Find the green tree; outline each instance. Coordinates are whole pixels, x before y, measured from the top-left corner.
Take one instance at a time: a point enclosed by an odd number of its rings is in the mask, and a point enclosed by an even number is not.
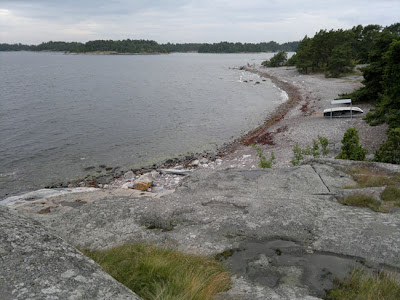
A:
[[[384,94],[383,78],[386,62],[383,55],[388,51],[391,44],[394,40],[400,40],[399,33],[400,23],[397,23],[384,28],[382,32],[375,37],[370,48],[368,61],[370,62],[369,65],[361,69],[364,79],[362,83],[364,86],[357,90],[349,94],[343,96],[347,98],[352,98],[354,102],[366,102],[375,103],[378,99],[380,94]]]
[[[345,133],[343,138],[341,142],[342,142],[342,146],[341,150],[342,150],[336,158],[341,159],[355,160],[359,160],[360,161],[365,160],[366,152],[359,144],[359,138],[358,131],[354,128],[349,128]]]
[[[306,36],[305,37],[300,43],[298,47],[298,50],[296,54],[296,68],[297,68],[299,72],[307,74],[311,69],[313,65],[312,52],[312,40]]]
[[[277,67],[282,66],[286,63],[287,59],[287,53],[284,51],[280,51],[274,55],[270,60],[263,61],[262,64],[263,66],[270,67]]]
[[[374,161],[389,163],[396,164],[400,164],[400,128],[393,128],[395,129],[390,129],[388,132],[388,137],[386,141],[380,145],[379,149],[375,152]]]
[[[367,114],[366,119],[371,125],[376,125],[384,123],[387,123],[391,128],[400,127],[400,40],[394,40],[390,45],[388,51],[384,54],[382,58],[384,65],[384,73],[382,77],[381,85],[383,88],[384,92],[378,96],[378,100],[375,109],[371,112]]]
[[[354,68],[353,57],[351,48],[347,45],[341,45],[335,47],[332,51],[332,53],[328,59],[327,74],[330,77],[339,77],[341,74],[349,72]]]

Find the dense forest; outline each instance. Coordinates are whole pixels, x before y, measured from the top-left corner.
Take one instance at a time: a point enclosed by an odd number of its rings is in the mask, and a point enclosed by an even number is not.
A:
[[[315,34],[312,38],[305,36],[300,42],[297,49],[297,53],[286,63],[289,65],[295,65],[299,71],[303,73],[316,72],[324,72],[327,77],[337,77],[341,75],[352,71],[355,64],[367,64],[376,60],[377,56],[381,56],[380,52],[385,50],[388,45],[382,46],[383,39],[388,39],[387,41],[398,38],[399,23],[383,28],[379,25],[355,26],[352,29],[346,30],[341,29],[337,30],[321,30]]]
[[[203,43],[190,43],[176,44],[172,43],[162,44],[149,40],[128,40],[97,40],[84,43],[72,42],[56,42],[52,41],[43,43],[36,45],[10,44],[0,44],[0,51],[56,51],[80,53],[91,52],[97,52],[134,53],[160,53],[183,52],[216,53],[262,52],[273,52],[281,50],[286,51],[296,51],[298,42],[289,42],[281,45],[273,41],[266,43],[259,43],[255,44],[249,43],[239,43],[223,42],[211,44]]]

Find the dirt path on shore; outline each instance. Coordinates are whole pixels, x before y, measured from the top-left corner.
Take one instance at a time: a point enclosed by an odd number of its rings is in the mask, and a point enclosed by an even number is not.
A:
[[[293,156],[293,147],[298,143],[302,148],[308,145],[312,145],[312,139],[316,139],[318,135],[328,137],[330,152],[327,157],[334,157],[339,153],[344,132],[350,127],[354,127],[359,131],[360,143],[368,152],[370,157],[385,138],[386,126],[369,126],[362,118],[373,106],[366,104],[356,105],[365,111],[362,117],[346,118],[335,118],[331,120],[323,116],[323,110],[331,107],[330,101],[336,98],[341,94],[350,92],[362,86],[362,73],[340,78],[325,78],[322,74],[302,75],[293,67],[267,68],[262,67],[248,68],[247,71],[256,73],[263,77],[269,78],[277,87],[287,92],[289,99],[286,104],[278,108],[276,112],[268,119],[266,123],[244,137],[241,143],[236,146],[233,152],[225,156],[222,163],[216,168],[230,168],[234,167],[245,168],[256,168],[259,161],[254,148],[248,145],[255,143],[261,146],[267,159],[273,151],[275,155],[274,167],[288,167]]]

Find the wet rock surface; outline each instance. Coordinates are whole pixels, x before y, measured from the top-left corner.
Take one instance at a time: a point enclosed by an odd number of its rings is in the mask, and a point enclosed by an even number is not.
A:
[[[225,261],[235,275],[232,289],[221,295],[222,299],[313,299],[323,296],[325,289],[332,287],[332,278],[345,276],[352,266],[362,264],[372,269],[387,267],[397,270],[400,266],[399,252],[400,238],[400,210],[388,214],[378,213],[365,208],[343,206],[337,202],[343,195],[343,186],[355,183],[344,171],[355,166],[345,161],[325,160],[310,160],[307,164],[291,168],[263,169],[229,169],[216,171],[209,168],[202,168],[185,177],[175,193],[153,198],[138,194],[113,194],[108,191],[98,198],[83,205],[67,205],[67,209],[53,210],[44,214],[38,213],[38,208],[30,209],[29,203],[9,208],[28,215],[37,220],[54,233],[73,245],[94,249],[103,249],[125,243],[148,242],[188,252],[213,256],[231,250],[233,255]],[[87,201],[84,194],[75,194],[81,201]],[[130,188],[124,192],[133,192]]]

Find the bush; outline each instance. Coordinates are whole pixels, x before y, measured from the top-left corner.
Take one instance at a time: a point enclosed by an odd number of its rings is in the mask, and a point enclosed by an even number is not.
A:
[[[144,299],[212,299],[218,293],[228,290],[230,286],[230,276],[222,264],[214,260],[204,257],[184,254],[176,251],[168,250],[148,245],[140,244],[138,245],[125,245],[113,248],[109,250],[97,251],[83,250],[83,253],[91,258],[95,261],[107,272],[117,280],[132,290]]]
[[[365,160],[366,152],[359,144],[359,140],[358,131],[354,128],[349,128],[345,133],[343,138],[341,142],[342,142],[342,150],[336,158],[341,159],[356,160],[361,161]]]
[[[311,151],[312,156],[317,158],[318,157],[320,156],[319,147],[319,142],[317,140],[313,139],[313,145]]]
[[[400,128],[396,128],[388,131],[388,136],[386,141],[380,145],[379,149],[375,152],[374,159],[374,161],[389,163],[396,164],[400,164]]]
[[[269,67],[277,67],[285,65],[285,64],[287,60],[287,53],[284,51],[280,51],[274,55],[270,60],[263,61],[261,64],[264,66]]]
[[[320,145],[322,149],[322,155],[325,156],[329,153],[328,146],[329,142],[327,138],[322,136],[318,136],[318,140],[314,139],[312,140],[313,142],[313,146],[308,145],[303,149],[301,149],[297,142],[295,146],[293,149],[293,153],[294,155],[291,161],[292,165],[296,166],[299,165],[300,161],[304,159],[304,155],[309,155],[315,157],[320,157],[321,154],[320,149]]]
[[[285,65],[288,66],[295,66],[296,64],[296,54],[295,54],[291,56],[292,57],[288,59]]]
[[[291,161],[292,165],[296,166],[299,165],[300,161],[304,159],[303,152],[301,148],[299,146],[297,142],[294,148],[293,147],[293,152],[294,156]]]
[[[262,168],[271,168],[272,166],[273,160],[275,159],[274,152],[271,152],[271,157],[268,161],[266,158],[263,154],[263,151],[261,147],[257,146],[254,145],[254,146],[257,151],[257,156],[259,157],[260,161],[259,165],[258,166]]]
[[[322,148],[322,155],[325,156],[329,153],[328,144],[329,146],[329,141],[326,137],[320,136],[318,134],[318,139],[320,144]]]

